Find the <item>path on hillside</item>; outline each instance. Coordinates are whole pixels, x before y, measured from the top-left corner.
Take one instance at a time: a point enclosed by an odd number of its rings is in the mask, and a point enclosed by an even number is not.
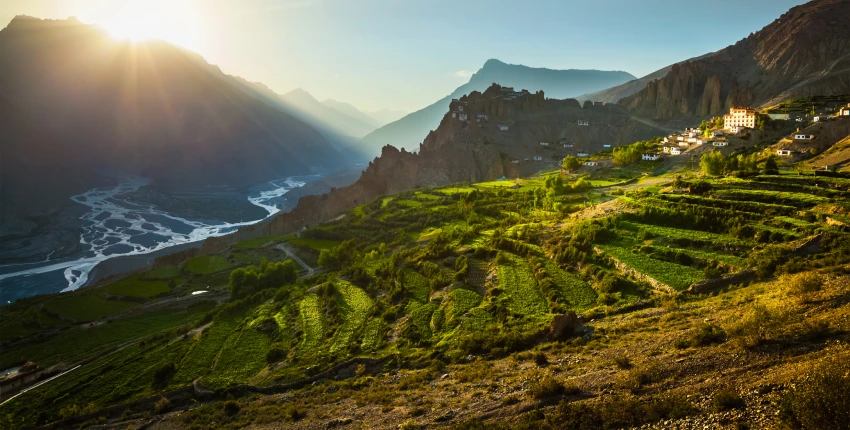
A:
[[[314,275],[316,273],[316,269],[313,268],[308,265],[302,260],[297,256],[292,251],[287,245],[282,243],[277,245],[276,248],[282,251],[287,254],[287,256],[307,270],[307,277]]]

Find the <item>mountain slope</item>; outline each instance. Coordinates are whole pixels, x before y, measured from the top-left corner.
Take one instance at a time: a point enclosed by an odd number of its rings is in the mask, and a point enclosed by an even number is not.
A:
[[[371,127],[370,132],[384,124],[379,123],[378,121],[349,103],[339,101],[332,99],[328,99],[321,102],[324,105],[338,111]]]
[[[377,122],[381,126],[385,125],[400,119],[408,114],[408,112],[402,110],[383,109],[375,111],[365,111],[364,113]]]
[[[362,137],[377,128],[377,124],[364,115],[354,116],[317,100],[308,92],[301,88],[299,88],[279,96],[284,103],[301,115],[302,119],[319,127],[327,127],[341,134],[357,138]]]
[[[75,183],[74,193],[100,184],[90,180],[93,172],[140,175],[153,179],[156,184],[167,188],[193,188],[223,185],[240,187],[288,175],[323,171],[343,165],[345,161],[323,136],[307,124],[267,104],[242,90],[234,80],[196,54],[162,42],[135,43],[113,40],[94,27],[85,25],[74,19],[53,21],[17,16],[0,34],[0,88],[4,109],[15,114],[0,116],[0,127],[5,131],[2,146],[3,193],[4,209],[51,208],[69,203],[68,195],[57,196],[58,200],[40,198],[40,191],[57,184]]]
[[[662,79],[649,82],[644,89],[618,102],[622,105],[650,118],[667,119],[677,117],[718,115],[734,105],[763,106],[783,98],[850,93],[850,9],[846,0],[815,0],[792,9],[760,31],[731,46],[700,59],[674,65]]]
[[[474,91],[484,91],[493,83],[508,86],[546,91],[551,97],[563,99],[610,87],[635,79],[635,77],[625,72],[615,71],[580,70],[556,70],[507,64],[495,59],[486,61],[483,67],[470,78],[469,82],[458,88],[449,95],[423,109],[410,114],[371,133],[362,139],[366,150],[376,152],[386,144],[410,150],[416,150],[429,131],[436,128],[444,114],[451,100]]]

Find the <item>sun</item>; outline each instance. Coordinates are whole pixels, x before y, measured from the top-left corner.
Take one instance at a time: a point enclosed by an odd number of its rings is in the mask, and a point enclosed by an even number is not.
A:
[[[138,41],[159,39],[191,49],[197,49],[199,45],[201,36],[197,13],[185,1],[175,0],[168,1],[160,0],[127,0],[112,15],[100,20],[99,25],[108,31],[114,38]]]

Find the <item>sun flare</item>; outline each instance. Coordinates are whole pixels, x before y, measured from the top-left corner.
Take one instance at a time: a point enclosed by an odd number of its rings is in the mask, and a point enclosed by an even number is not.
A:
[[[187,3],[179,1],[145,0],[129,0],[111,16],[98,23],[117,39],[128,39],[136,41],[159,39],[191,49],[197,49],[201,35],[197,14]]]

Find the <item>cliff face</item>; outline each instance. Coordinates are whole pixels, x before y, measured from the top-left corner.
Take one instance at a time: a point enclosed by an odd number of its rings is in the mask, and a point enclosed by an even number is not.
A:
[[[733,105],[762,106],[787,97],[845,94],[850,92],[850,6],[846,0],[815,0],[806,4],[793,8],[762,30],[716,53],[696,60],[674,65],[664,77],[648,83],[644,89],[633,95],[622,99],[617,103],[639,114],[657,119],[691,116],[703,117],[721,114]]]
[[[287,234],[331,220],[348,210],[382,196],[421,187],[438,186],[461,182],[480,182],[506,177],[511,178],[534,173],[542,169],[555,168],[563,157],[581,152],[598,152],[608,145],[617,146],[663,134],[663,130],[633,119],[625,110],[615,105],[595,105],[589,102],[583,107],[574,99],[561,100],[546,99],[543,93],[516,92],[494,84],[482,93],[476,91],[451,102],[437,129],[430,132],[421,144],[419,153],[413,153],[387,145],[382,148],[381,156],[371,161],[357,182],[347,187],[332,190],[324,195],[301,197],[295,210],[277,215],[268,221],[245,227],[232,235],[208,239],[203,246],[203,252],[214,252],[240,240],[266,235]]]

